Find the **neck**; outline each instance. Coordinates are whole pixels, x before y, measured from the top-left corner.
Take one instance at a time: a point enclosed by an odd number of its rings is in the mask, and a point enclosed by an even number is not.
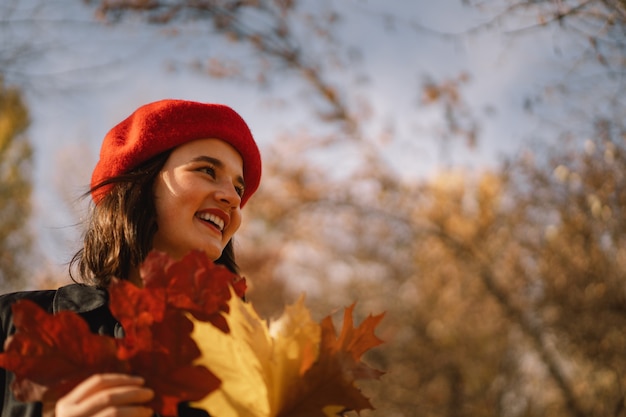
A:
[[[141,288],[143,287],[143,282],[140,275],[139,270],[139,268],[131,268],[131,269],[128,276],[128,280],[132,283]]]

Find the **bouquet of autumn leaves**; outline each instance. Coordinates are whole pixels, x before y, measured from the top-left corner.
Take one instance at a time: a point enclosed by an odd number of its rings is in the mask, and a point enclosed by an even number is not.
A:
[[[109,308],[126,333],[120,339],[91,333],[87,324],[78,314],[66,311],[51,315],[29,300],[18,301],[12,306],[16,333],[7,340],[4,353],[0,353],[0,366],[16,374],[11,390],[20,401],[54,401],[67,393],[85,378],[95,373],[121,372],[141,376],[156,394],[150,405],[161,416],[176,416],[178,402],[189,402],[193,407],[206,410],[212,417],[317,417],[334,416],[343,411],[373,408],[368,400],[355,385],[355,380],[377,378],[383,373],[365,365],[361,360],[363,353],[383,342],[373,334],[383,315],[367,317],[358,327],[354,327],[352,316],[354,305],[345,309],[342,328],[338,335],[329,316],[319,323],[312,320],[302,298],[293,305],[289,306],[278,320],[269,324],[258,316],[251,304],[241,301],[246,288],[245,280],[209,260],[203,252],[194,251],[178,262],[163,253],[152,251],[140,269],[144,286],[140,288],[127,281],[114,279],[109,288]]]

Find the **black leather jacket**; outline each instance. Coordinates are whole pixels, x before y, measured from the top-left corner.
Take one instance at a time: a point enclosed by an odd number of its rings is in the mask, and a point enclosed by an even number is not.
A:
[[[18,292],[0,295],[0,347],[2,351],[7,337],[15,332],[12,317],[11,305],[19,299],[28,299],[35,302],[50,313],[56,313],[62,311],[72,311],[77,313],[85,319],[94,333],[117,337],[123,337],[123,331],[120,325],[110,312],[108,306],[108,294],[105,289],[79,284],[71,284],[55,290],[32,291]],[[10,390],[10,385],[14,377],[13,373],[0,368],[0,417],[40,417],[42,413],[41,403],[23,403],[16,400]],[[187,407],[183,404],[179,408],[179,417],[210,417],[206,412]]]

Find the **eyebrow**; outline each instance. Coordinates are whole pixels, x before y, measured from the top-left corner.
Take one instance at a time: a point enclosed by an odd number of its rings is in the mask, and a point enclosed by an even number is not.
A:
[[[207,156],[202,155],[196,157],[191,160],[191,162],[205,162],[211,164],[220,169],[224,169],[224,163],[220,160],[219,159]],[[242,176],[238,176],[237,175],[236,180],[239,184],[240,185],[245,188],[245,182],[243,177]]]

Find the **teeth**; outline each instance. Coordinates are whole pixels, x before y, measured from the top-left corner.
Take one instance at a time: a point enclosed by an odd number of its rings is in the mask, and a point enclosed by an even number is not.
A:
[[[204,221],[208,221],[216,225],[220,231],[222,231],[224,227],[224,221],[219,217],[215,215],[208,213],[202,213],[197,216]]]

